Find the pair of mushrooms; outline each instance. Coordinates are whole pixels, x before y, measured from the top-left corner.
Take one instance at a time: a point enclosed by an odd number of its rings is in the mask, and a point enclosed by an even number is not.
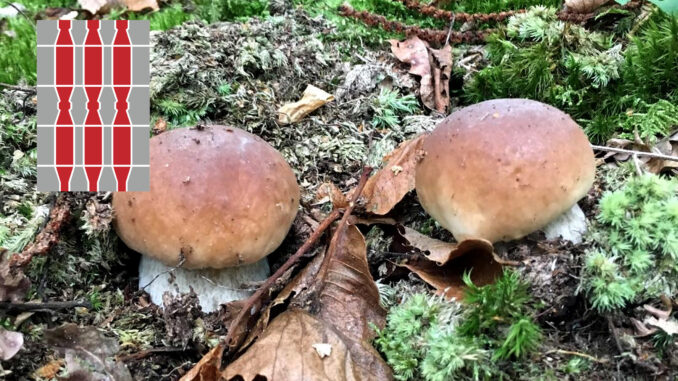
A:
[[[293,172],[280,154],[263,140],[240,129],[213,125],[200,129],[177,129],[151,138],[151,191],[115,193],[113,200],[118,235],[129,247],[142,254],[139,283],[150,295],[153,302],[161,305],[163,293],[196,291],[204,312],[214,311],[224,302],[247,297],[251,293],[241,287],[265,279],[269,272],[266,257],[280,245],[291,227],[299,206],[300,192]],[[418,164],[416,171],[416,190],[423,208],[459,241],[478,238],[493,242],[517,239],[543,227],[573,206],[591,187],[594,175],[594,158],[588,140],[579,126],[566,114],[548,105],[524,99],[500,99],[480,103],[457,111],[440,123],[424,143],[425,156]]]

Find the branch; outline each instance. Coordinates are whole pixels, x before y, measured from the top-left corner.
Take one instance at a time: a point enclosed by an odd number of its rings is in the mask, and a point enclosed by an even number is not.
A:
[[[23,302],[19,303],[9,302],[0,302],[0,310],[23,312],[31,311],[52,310],[57,310],[68,309],[76,307],[83,307],[91,309],[92,307],[91,303],[87,301],[57,301],[55,302]]]
[[[9,89],[27,92],[31,93],[35,93],[37,88],[33,87],[26,87],[14,85],[9,84],[0,82],[0,87],[4,87]]]
[[[607,151],[611,152],[622,153],[638,156],[642,156],[672,161],[678,161],[678,156],[665,155],[660,153],[655,153],[639,151],[616,148],[604,146],[592,145],[591,146],[594,150],[603,151]]]
[[[504,11],[503,12],[489,13],[477,13],[453,12],[441,9],[431,5],[422,3],[417,0],[396,0],[409,9],[431,17],[446,20],[454,19],[462,23],[472,21],[486,22],[493,21],[500,22],[516,14],[525,12],[525,9]]]
[[[349,4],[345,3],[339,7],[339,11],[342,16],[359,20],[371,27],[380,27],[385,30],[391,32],[405,33],[407,35],[416,35],[423,40],[430,42],[436,42],[440,44],[444,44],[448,37],[448,31],[424,28],[414,25],[407,25],[397,21],[388,20],[386,17],[365,11],[355,11]],[[451,32],[449,38],[449,43],[474,43],[483,42],[489,34],[495,31],[495,29],[489,29],[480,31],[466,31],[462,32],[456,31]]]

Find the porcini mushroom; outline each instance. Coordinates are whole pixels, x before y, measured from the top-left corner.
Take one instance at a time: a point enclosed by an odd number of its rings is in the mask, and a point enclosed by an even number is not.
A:
[[[252,292],[241,286],[266,279],[269,273],[269,267],[265,257],[279,246],[289,231],[299,206],[300,192],[294,173],[279,152],[260,138],[240,129],[222,126],[210,126],[194,129],[175,129],[153,137],[150,142],[150,192],[120,192],[114,194],[115,230],[127,246],[143,255],[140,264],[139,285],[149,293],[153,302],[162,306],[162,297],[165,291],[185,293],[191,288],[196,291],[204,312],[215,311],[221,303],[247,297]]]
[[[526,99],[498,99],[479,103],[454,112],[438,125],[423,145],[424,157],[416,167],[416,190],[422,207],[459,241],[482,238],[492,242],[516,239],[540,229],[576,204],[592,186],[595,167],[592,149],[584,132],[568,115],[549,105]]]

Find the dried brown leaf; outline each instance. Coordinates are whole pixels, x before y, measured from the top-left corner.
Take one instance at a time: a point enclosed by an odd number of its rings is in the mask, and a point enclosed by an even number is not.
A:
[[[344,208],[348,207],[348,201],[346,197],[337,186],[332,183],[327,182],[320,185],[316,193],[316,204],[327,202],[331,202],[335,209]]]
[[[104,336],[103,332],[91,326],[81,327],[72,323],[68,323],[56,328],[45,330],[44,336],[47,344],[65,356],[67,376],[66,380],[127,381],[132,381],[132,376],[124,363],[116,361],[113,357],[119,350],[118,339]]]
[[[246,380],[252,380],[259,376],[269,380],[316,380],[320,379],[341,380],[391,380],[391,371],[370,343],[374,335],[369,323],[380,326],[384,324],[385,312],[379,305],[379,293],[369,272],[366,256],[366,246],[364,238],[357,228],[352,225],[347,227],[339,227],[333,238],[327,253],[321,260],[313,261],[301,277],[297,277],[282,293],[288,295],[295,291],[300,293],[293,298],[292,305],[296,306],[276,317],[253,345],[239,358],[226,368],[223,375],[227,380],[239,376]],[[321,359],[313,345],[317,344],[329,344],[331,348],[330,355]],[[308,306],[312,313],[301,310],[298,306]]]
[[[221,360],[224,348],[220,343],[211,350],[187,373],[179,381],[216,381],[220,379],[220,372]]]
[[[390,40],[392,52],[399,61],[410,65],[409,73],[421,77],[420,82],[420,96],[424,105],[430,109],[440,112],[445,112],[449,105],[449,82],[452,66],[452,56],[451,46],[448,44],[441,49],[431,49],[428,43],[413,35],[404,41]]]
[[[423,142],[427,135],[425,134],[402,143],[394,150],[385,157],[383,161],[387,162],[385,166],[369,179],[363,191],[362,196],[366,201],[365,207],[366,211],[373,214],[382,215],[387,213],[410,191],[414,189],[415,185],[415,170],[417,162],[421,159]]]
[[[678,157],[678,132],[673,135],[660,141],[653,146],[637,138],[633,140],[622,139],[616,138],[608,140],[606,144],[609,147],[629,150],[643,152],[660,154]],[[651,173],[658,174],[667,170],[678,169],[678,161],[638,155],[638,159],[644,169]],[[632,154],[628,153],[624,153],[608,152],[603,158],[607,160],[611,159],[619,162],[623,162],[632,158]]]
[[[428,260],[436,262],[439,265],[443,265],[449,261],[472,251],[482,251],[492,253],[494,248],[489,241],[481,239],[473,239],[465,240],[459,243],[450,243],[435,239],[420,233],[413,229],[403,226],[398,226],[398,232],[401,238],[405,240],[407,244],[429,254],[424,254]]]
[[[444,265],[439,265],[435,262],[420,256],[412,258],[402,265],[418,275],[427,283],[436,288],[438,293],[444,295],[448,298],[455,298],[462,301],[465,287],[463,280],[463,273],[470,271],[472,283],[480,286],[492,283],[502,273],[502,266],[494,258],[492,251],[487,251],[482,244],[479,250],[468,251],[463,255],[449,261]]]
[[[312,85],[308,85],[304,91],[303,96],[299,101],[292,103],[287,103],[278,109],[278,122],[281,124],[287,124],[296,123],[315,110],[327,103],[334,100],[334,96]]]
[[[3,361],[7,361],[16,355],[23,346],[24,339],[22,334],[20,332],[10,331],[0,327],[0,357]]]
[[[49,380],[55,378],[65,364],[65,361],[62,359],[54,359],[36,370],[33,374],[35,379],[45,379]]]

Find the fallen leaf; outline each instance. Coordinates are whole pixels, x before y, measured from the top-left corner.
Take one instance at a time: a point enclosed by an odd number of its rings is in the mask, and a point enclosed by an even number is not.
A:
[[[308,85],[303,94],[301,100],[293,103],[289,103],[284,105],[278,109],[278,122],[281,124],[287,124],[296,123],[315,110],[327,103],[334,100],[334,96],[312,85]]]
[[[410,65],[409,73],[421,77],[420,82],[420,96],[424,105],[430,109],[443,113],[449,108],[449,82],[452,66],[452,50],[449,44],[438,50],[430,48],[429,44],[414,35],[403,41],[393,40],[389,40],[391,44],[391,50],[398,60],[402,62]]]
[[[331,202],[335,209],[344,208],[348,206],[348,201],[345,195],[332,183],[322,183],[318,188],[316,195],[316,205],[321,204],[327,202]]]
[[[167,122],[162,117],[158,117],[155,123],[153,128],[153,132],[155,135],[159,134],[163,132],[167,129]]]
[[[415,185],[415,170],[417,162],[421,159],[422,152],[421,150],[424,140],[429,135],[425,134],[401,143],[396,149],[383,158],[386,163],[386,165],[371,177],[366,184],[361,196],[365,201],[365,207],[366,211],[373,214],[382,215],[387,213],[410,191],[414,189]],[[396,172],[393,168],[397,168]]]
[[[678,157],[678,132],[666,138],[661,140],[653,146],[643,141],[638,137],[634,140],[621,139],[615,138],[607,141],[606,146],[614,148],[618,148],[635,151],[661,154],[676,157]],[[638,159],[644,169],[651,173],[658,174],[667,170],[678,169],[678,161],[659,158],[654,158],[646,156],[638,155]],[[602,158],[608,160],[612,159],[619,162],[624,162],[632,158],[632,153],[623,153],[609,152]]]
[[[224,348],[220,343],[211,350],[187,373],[179,381],[215,381],[220,379],[220,372],[221,360]]]
[[[576,13],[590,13],[594,11],[612,0],[565,0],[565,4],[569,12]]]
[[[409,246],[415,247],[423,252],[427,252],[429,254],[424,254],[427,259],[435,262],[439,265],[444,265],[449,261],[472,251],[480,251],[492,253],[493,249],[492,243],[483,239],[473,239],[465,240],[459,243],[450,243],[435,239],[420,233],[413,229],[401,225],[396,228],[401,239],[404,239]]]
[[[10,331],[0,327],[0,357],[3,361],[7,361],[14,357],[23,346],[24,341],[23,336],[20,332]]]
[[[104,14],[110,12],[110,10],[116,7],[123,7],[130,11],[141,11],[149,8],[153,10],[158,10],[159,8],[157,0],[78,0],[78,2],[82,8],[93,14]]]
[[[465,285],[463,281],[463,277],[464,273],[470,271],[472,282],[479,286],[490,284],[502,273],[502,266],[494,258],[492,251],[488,251],[482,244],[479,249],[468,251],[463,255],[456,258],[452,259],[443,265],[438,265],[436,262],[429,260],[422,256],[416,256],[408,260],[400,266],[405,267],[416,274],[424,281],[437,289],[438,294],[442,294],[449,299],[454,298],[461,301],[464,295]]]
[[[379,292],[369,272],[366,256],[366,246],[364,237],[354,225],[337,228],[325,257],[313,262],[312,270],[305,270],[303,278],[297,277],[287,289],[287,293],[300,292],[290,301],[291,308],[276,317],[248,350],[225,369],[222,376],[228,380],[241,376],[245,381],[264,378],[269,381],[282,380],[387,380],[392,378],[390,369],[370,343],[375,335],[369,325],[384,326],[385,312],[379,304]],[[329,356],[321,359],[313,345],[318,343],[329,344],[332,348]],[[302,311],[301,306],[307,306],[311,312]]]
[[[438,50],[429,48],[429,55],[432,71],[433,87],[433,91],[432,95],[433,99],[434,109],[441,113],[445,113],[450,104],[449,91],[449,85],[452,68],[452,47],[448,44]],[[428,103],[431,103],[430,99]]]
[[[64,380],[121,381],[132,381],[132,376],[124,363],[116,361],[113,357],[120,349],[117,338],[106,337],[103,332],[91,326],[81,327],[72,323],[68,323],[56,328],[45,330],[44,335],[47,344],[63,355],[65,359],[67,376]]]
[[[23,300],[30,286],[30,280],[26,277],[21,268],[13,268],[10,264],[11,261],[9,260],[7,250],[0,248],[0,301],[8,301],[15,302]]]
[[[38,369],[33,373],[33,377],[37,379],[45,379],[49,380],[55,378],[65,364],[65,361],[62,359],[54,359]]]

